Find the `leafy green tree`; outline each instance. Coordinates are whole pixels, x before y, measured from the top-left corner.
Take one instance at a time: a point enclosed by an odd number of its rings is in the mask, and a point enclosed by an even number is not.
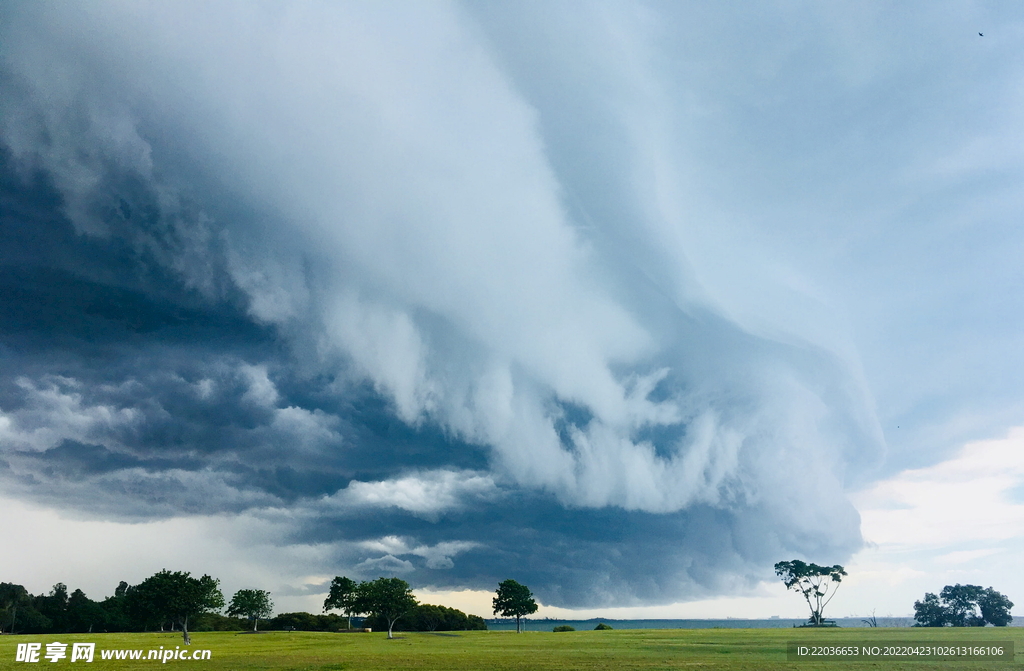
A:
[[[407,582],[398,578],[382,578],[369,582],[363,582],[358,585],[356,598],[354,607],[357,612],[366,613],[384,619],[388,624],[388,638],[392,639],[394,625],[396,621],[415,607],[417,603]]]
[[[165,569],[140,583],[133,591],[152,614],[180,625],[185,646],[191,644],[188,626],[189,619],[204,612],[219,611],[225,604],[223,595],[218,587],[219,581],[207,575],[193,579],[188,572],[170,572]]]
[[[507,579],[499,584],[496,595],[492,601],[493,612],[504,617],[516,617],[517,633],[521,632],[520,617],[534,613],[538,610],[538,606],[529,588],[511,579]]]
[[[9,633],[16,633],[17,620],[19,608],[23,612],[32,608],[32,597],[23,586],[11,583],[0,583],[0,634],[7,627]]]
[[[914,602],[916,626],[928,627],[951,626],[959,627],[968,626],[984,626],[989,623],[996,626],[1006,626],[1013,620],[1009,610],[1014,606],[1009,599],[991,587],[983,589],[979,585],[946,585],[938,596],[932,593],[926,593],[924,600]]]
[[[984,626],[984,619],[976,612],[978,600],[982,597],[984,590],[980,586],[957,584],[953,586],[945,586],[941,592],[940,597],[947,611],[948,622],[954,627],[975,626]]]
[[[267,619],[272,615],[273,603],[270,597],[270,593],[264,590],[238,590],[232,598],[226,614],[233,617],[244,617],[253,622],[253,631],[258,631],[258,622],[260,618]]]
[[[129,631],[131,627],[128,611],[128,604],[127,591],[131,588],[127,582],[121,581],[112,596],[106,598],[99,604],[105,612],[105,629],[112,632]]]
[[[427,604],[419,604],[394,624],[394,631],[451,631],[486,630],[487,626],[483,619],[474,615],[468,615],[460,610],[443,606]],[[363,626],[378,629],[386,629],[387,623],[383,620],[372,616],[363,621]]]
[[[161,581],[156,577],[161,574],[157,574],[137,585],[128,586],[124,594],[124,607],[132,630],[148,631],[150,627],[159,628],[162,632],[164,624],[168,621],[169,617],[164,607],[166,600],[161,589]]]
[[[265,624],[265,629],[296,631],[339,631],[345,623],[344,619],[335,614],[317,615],[306,612],[294,612],[292,613],[282,613],[277,615]]]
[[[915,601],[914,606],[916,626],[927,627],[941,627],[948,625],[948,615],[945,607],[940,600],[939,596],[933,593],[926,593],[923,601]]]
[[[77,589],[69,596],[67,610],[67,628],[68,632],[91,633],[95,630],[106,630],[107,614],[100,604],[88,598],[81,589]]]
[[[1014,604],[1005,596],[989,587],[983,593],[978,602],[979,607],[983,620],[995,626],[1007,626],[1012,622],[1013,618],[1010,612]]]
[[[604,623],[599,623],[595,628],[595,630],[611,630],[614,628]]]
[[[334,609],[340,610],[347,617],[347,628],[351,630],[351,617],[359,613],[355,609],[358,584],[353,580],[344,576],[336,576],[331,583],[329,595],[324,602],[324,613]]]
[[[67,586],[63,582],[58,582],[52,588],[48,595],[40,595],[35,597],[35,609],[50,621],[50,631],[57,633],[63,633],[68,631],[68,606],[69,598]]]
[[[807,602],[811,612],[809,623],[815,626],[824,625],[823,609],[833,597],[843,577],[848,575],[841,565],[822,566],[797,560],[777,562],[774,567],[776,573],[783,581],[786,587],[800,592]]]

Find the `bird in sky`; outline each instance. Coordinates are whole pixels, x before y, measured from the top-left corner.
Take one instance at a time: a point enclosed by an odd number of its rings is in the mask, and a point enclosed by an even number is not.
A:
[[[979,34],[978,32],[979,36],[984,36],[983,33],[979,32]]]

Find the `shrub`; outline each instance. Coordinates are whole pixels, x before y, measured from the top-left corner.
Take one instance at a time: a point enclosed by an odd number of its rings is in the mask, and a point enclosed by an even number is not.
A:
[[[555,632],[564,632],[575,631],[575,628],[569,625],[560,625],[554,627],[552,631]]]
[[[599,623],[595,628],[595,630],[611,630],[614,629],[610,626],[604,623]]]

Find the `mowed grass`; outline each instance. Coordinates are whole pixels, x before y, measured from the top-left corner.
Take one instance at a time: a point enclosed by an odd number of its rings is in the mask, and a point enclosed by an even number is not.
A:
[[[792,669],[798,671],[892,669],[923,671],[930,669],[994,669],[1016,666],[1005,662],[956,661],[952,662],[905,661],[859,662],[849,661],[787,662],[787,643],[792,640],[830,645],[862,645],[877,641],[901,641],[984,644],[996,641],[1014,641],[1017,664],[1024,660],[1024,628],[987,628],[955,629],[726,629],[577,631],[561,633],[543,632],[461,632],[457,634],[400,633],[390,642],[383,633],[355,634],[301,632],[272,632],[253,634],[230,632],[193,633],[192,649],[210,649],[213,657],[207,661],[101,661],[99,651],[106,649],[171,649],[181,645],[181,636],[170,633],[101,634],[0,636],[0,669],[79,668],[82,663],[62,659],[54,664],[42,658],[38,665],[14,662],[17,643],[28,642],[51,643],[95,642],[98,646],[95,661],[84,669],[152,669],[156,667],[241,671],[270,669],[296,671],[501,670],[694,669],[749,670]]]

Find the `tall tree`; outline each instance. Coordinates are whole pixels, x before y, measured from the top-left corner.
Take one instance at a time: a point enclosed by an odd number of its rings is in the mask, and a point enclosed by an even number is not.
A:
[[[52,588],[48,595],[35,596],[35,607],[41,614],[50,620],[52,632],[68,632],[68,610],[69,596],[67,587],[63,582],[58,582]]]
[[[369,582],[363,582],[358,585],[354,607],[357,612],[366,613],[379,617],[388,622],[388,638],[393,639],[393,628],[396,621],[417,606],[417,602],[408,583],[398,578],[382,578]]]
[[[253,631],[258,631],[258,622],[260,618],[267,619],[272,615],[273,603],[270,597],[270,593],[264,590],[239,590],[234,594],[228,607],[227,614],[233,617],[245,617],[253,622]]]
[[[188,572],[170,572],[165,569],[140,583],[133,591],[151,610],[151,612],[180,625],[185,645],[190,645],[191,641],[188,626],[189,619],[201,613],[220,610],[225,604],[223,595],[219,589],[219,581],[205,575],[198,579],[192,578]]]
[[[354,580],[344,576],[336,576],[331,583],[329,595],[324,602],[324,613],[334,609],[340,610],[347,617],[347,628],[351,630],[351,617],[359,613],[355,609],[358,585]]]
[[[534,613],[538,610],[538,606],[529,588],[511,579],[507,579],[499,584],[494,598],[492,602],[493,612],[504,617],[516,617],[517,633],[521,633],[521,617]]]
[[[824,624],[823,609],[833,597],[843,577],[848,575],[841,565],[822,566],[797,560],[777,562],[774,567],[776,573],[783,581],[787,589],[798,591],[805,597],[811,612],[809,622],[816,627]]]

